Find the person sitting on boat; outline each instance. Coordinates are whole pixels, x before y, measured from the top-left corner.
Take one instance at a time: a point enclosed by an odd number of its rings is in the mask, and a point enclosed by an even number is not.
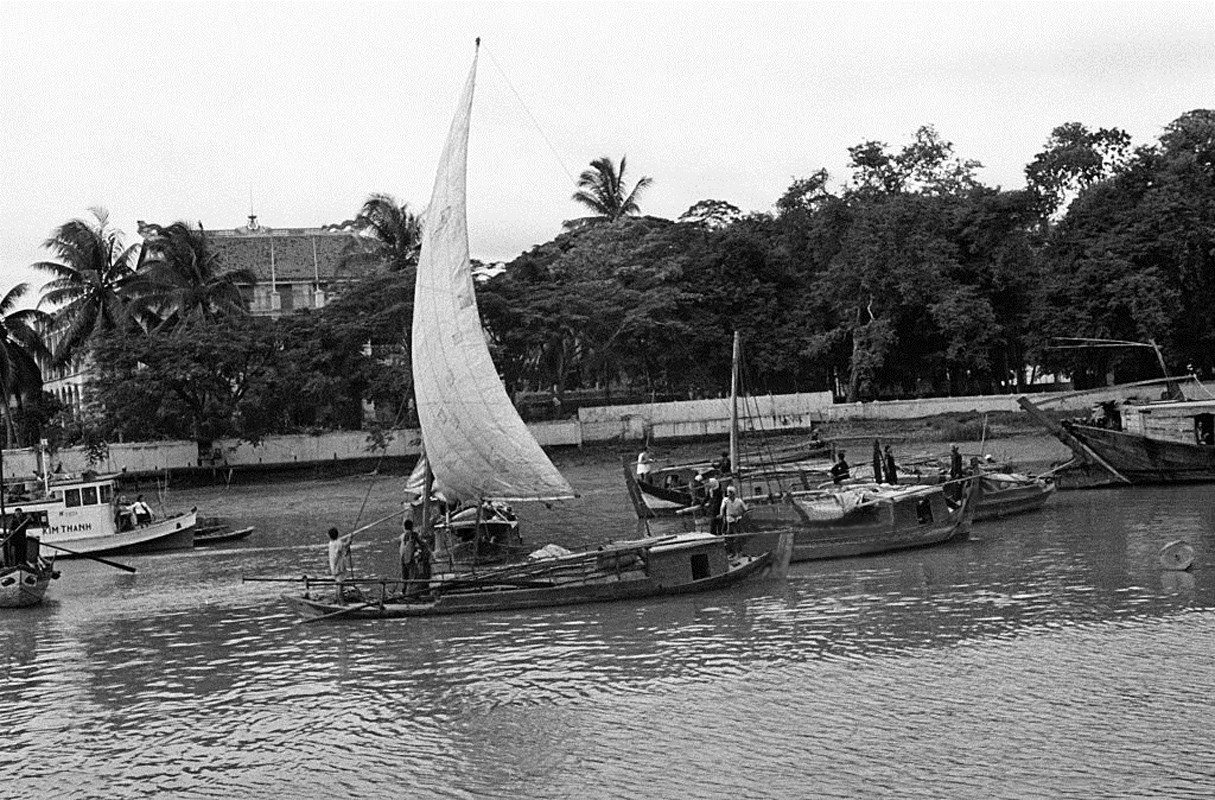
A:
[[[846,454],[843,450],[838,453],[838,461],[830,468],[830,474],[834,483],[839,484],[850,478],[850,468],[845,458]]]
[[[119,497],[115,518],[115,522],[119,532],[131,531],[134,527],[134,514],[132,510],[132,506],[125,495]]]
[[[649,484],[651,481],[651,475],[653,458],[646,447],[639,454],[637,460],[636,474],[639,481]]]
[[[136,524],[140,527],[145,527],[151,524],[153,519],[153,513],[150,507],[144,500],[142,494],[137,496],[135,503],[130,507],[134,515]]]
[[[720,475],[724,476],[731,474],[732,470],[731,469],[732,466],[730,456],[728,451],[721,451],[721,457],[714,465]]]
[[[705,500],[705,488],[704,477],[702,473],[698,472],[689,481],[688,491],[694,505],[702,504]]]
[[[340,603],[343,598],[343,581],[350,576],[353,568],[350,547],[351,540],[354,534],[340,535],[337,527],[331,527],[327,534],[329,539],[328,548],[329,564],[331,576],[335,582],[335,600]]]
[[[724,535],[731,536],[741,533],[741,524],[744,516],[748,510],[745,502],[737,496],[737,490],[733,485],[726,488],[726,496],[722,501],[720,509],[721,523],[721,530]],[[731,553],[739,552],[740,546],[736,540],[731,540],[728,549]]]

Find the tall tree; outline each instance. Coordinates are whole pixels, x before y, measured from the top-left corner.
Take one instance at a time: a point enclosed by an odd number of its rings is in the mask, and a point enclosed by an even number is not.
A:
[[[1065,207],[1068,197],[1111,176],[1124,166],[1130,149],[1131,138],[1126,132],[1116,128],[1100,128],[1093,130],[1078,122],[1070,122],[1053,129],[1044,149],[1025,169],[1028,186],[1040,196],[1044,216],[1048,217]]]
[[[210,322],[220,317],[244,314],[248,309],[238,284],[253,285],[257,278],[249,269],[225,267],[211,248],[201,222],[196,228],[181,220],[166,227],[151,225],[145,244],[146,248],[138,282],[133,285],[133,293],[138,296],[138,306],[159,318],[158,327],[172,328],[199,320]]]
[[[12,288],[0,300],[0,386],[3,390],[3,410],[9,447],[13,444],[14,430],[11,413],[13,404],[20,408],[29,400],[41,394],[43,380],[37,359],[49,357],[38,331],[38,327],[45,324],[47,315],[35,309],[16,309],[16,303],[28,292],[29,284],[23,283]]]
[[[591,161],[591,168],[581,174],[577,182],[578,190],[571,199],[592,211],[593,215],[565,222],[569,228],[601,222],[612,222],[627,216],[639,214],[638,201],[639,194],[652,184],[652,177],[641,177],[630,191],[626,189],[625,177],[627,156],[622,156],[618,169],[609,157],[605,156]]]
[[[363,235],[353,240],[344,257],[348,261],[366,262],[371,261],[382,262],[392,271],[405,271],[416,268],[421,246],[421,218],[411,211],[407,203],[399,203],[391,194],[375,193],[368,196],[355,219],[326,227],[331,230],[349,230]]]
[[[53,354],[53,364],[62,365],[85,348],[94,335],[119,329],[128,320],[125,291],[135,273],[133,264],[138,245],[124,245],[122,232],[110,227],[108,212],[102,208],[92,208],[93,220],[74,219],[56,229],[44,245],[58,260],[37,262],[32,267],[54,274],[55,278],[42,287],[42,298],[39,304],[53,307],[53,323],[57,340]]]

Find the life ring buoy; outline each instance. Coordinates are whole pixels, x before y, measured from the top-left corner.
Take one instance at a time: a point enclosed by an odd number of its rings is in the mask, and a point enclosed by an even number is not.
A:
[[[1194,548],[1184,540],[1176,540],[1165,545],[1160,552],[1159,561],[1162,568],[1170,570],[1186,570],[1191,567],[1194,559]]]

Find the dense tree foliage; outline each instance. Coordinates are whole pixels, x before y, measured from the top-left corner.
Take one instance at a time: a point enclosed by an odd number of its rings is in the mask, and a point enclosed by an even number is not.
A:
[[[45,323],[45,315],[36,309],[17,309],[17,303],[29,290],[28,284],[22,283],[9,290],[0,300],[0,388],[2,396],[7,445],[11,446],[15,441],[29,441],[19,436],[14,421],[14,411],[20,411],[29,403],[41,397],[43,380],[37,361],[39,357],[50,358],[37,329],[39,325]]]
[[[478,302],[495,362],[511,392],[592,389],[608,395],[717,396],[729,390],[732,333],[743,333],[751,392],[830,390],[847,400],[1023,390],[1033,376],[1058,372],[1084,385],[1155,376],[1160,370],[1150,350],[1060,350],[1059,336],[1158,342],[1170,370],[1215,373],[1215,112],[1196,109],[1167,124],[1157,143],[1133,148],[1125,132],[1068,123],[1055,128],[1027,167],[1024,190],[985,186],[977,177],[978,163],[963,157],[929,125],[900,148],[869,140],[849,149],[849,174],[838,181],[822,170],[794,179],[769,213],[746,214],[722,199],[702,199],[675,221],[637,215],[636,198],[648,178],[627,189],[621,168],[601,158],[583,176],[578,201],[597,213],[497,270],[479,275]],[[404,204],[377,194],[359,215],[371,248],[352,257],[374,257],[384,266],[320,311],[303,311],[271,322],[236,315],[178,313],[182,325],[135,328],[114,324],[122,288],[151,277],[150,269],[131,279],[128,255],[99,214],[97,224],[70,222],[47,243],[61,258],[51,290],[64,306],[59,318],[84,336],[100,336],[93,411],[111,438],[259,436],[277,432],[360,426],[364,400],[374,401],[384,423],[402,420],[410,394],[409,346],[418,223]],[[206,263],[206,244],[184,226],[175,240],[191,269]],[[220,307],[185,290],[160,308]]]
[[[93,220],[74,219],[57,228],[43,245],[56,259],[34,263],[34,268],[49,272],[56,277],[43,286],[40,305],[53,309],[55,332],[54,363],[62,364],[86,350],[92,337],[124,327],[130,322],[125,295],[126,287],[135,277],[135,259],[141,245],[126,245],[122,232],[111,227],[106,209],[93,208]]]

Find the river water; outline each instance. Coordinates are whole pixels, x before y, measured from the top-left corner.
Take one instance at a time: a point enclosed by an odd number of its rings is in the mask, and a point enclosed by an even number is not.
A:
[[[401,478],[363,476],[168,492],[167,506],[226,516],[259,531],[241,543],[184,553],[118,558],[139,570],[134,576],[88,561],[65,561],[43,607],[0,615],[0,731],[0,797],[662,797],[1211,797],[1215,790],[1215,486],[1060,493],[1040,512],[976,526],[971,541],[893,555],[792,565],[786,579],[765,578],[719,593],[670,599],[426,620],[297,624],[278,599],[279,584],[242,582],[242,577],[323,573],[325,528],[334,523],[347,530],[395,510]],[[584,497],[566,506],[521,508],[530,542],[582,545],[635,533],[615,457],[567,453],[557,461]],[[393,527],[362,533],[353,558],[362,574],[393,574]],[[1175,538],[1188,540],[1198,553],[1191,572],[1161,571],[1157,552]]]

